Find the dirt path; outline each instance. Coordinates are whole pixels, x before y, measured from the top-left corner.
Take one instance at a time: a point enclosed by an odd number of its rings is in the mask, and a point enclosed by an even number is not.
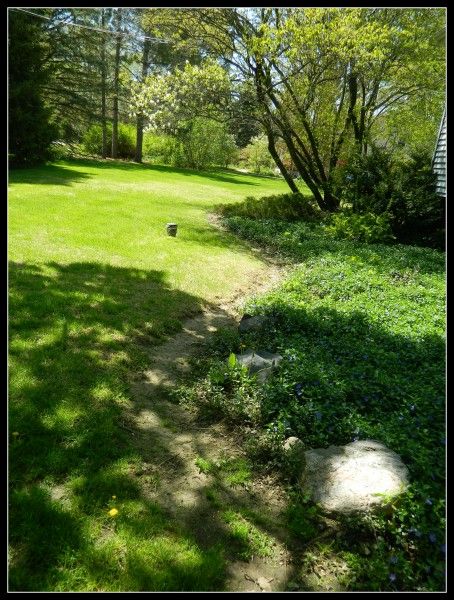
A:
[[[285,493],[272,478],[253,479],[245,485],[227,485],[213,474],[201,472],[195,461],[201,458],[218,464],[244,455],[234,435],[221,422],[204,428],[183,408],[168,400],[167,391],[176,386],[190,369],[189,359],[202,349],[212,334],[220,328],[237,326],[243,300],[254,293],[262,293],[274,285],[282,278],[283,272],[279,266],[271,264],[263,278],[238,291],[236,297],[220,304],[218,308],[206,307],[202,313],[186,321],[181,332],[149,352],[149,368],[143,373],[143,379],[132,384],[134,408],[126,417],[127,428],[131,431],[135,445],[143,459],[142,466],[135,475],[146,497],[158,502],[192,533],[201,547],[209,548],[226,535],[226,526],[217,503],[209,500],[209,490],[215,490],[223,506],[235,511],[250,511],[261,515],[261,524],[252,524],[255,529],[266,535],[268,556],[253,556],[248,560],[230,560],[225,584],[228,591],[266,591],[286,589],[292,573],[292,557],[285,544],[285,531],[278,525],[280,513],[285,505]]]

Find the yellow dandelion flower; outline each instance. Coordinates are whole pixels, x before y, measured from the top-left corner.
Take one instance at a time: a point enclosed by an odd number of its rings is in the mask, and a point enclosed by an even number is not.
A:
[[[112,499],[116,499],[116,495],[112,495]]]
[[[118,510],[115,508],[113,508],[108,512],[109,516],[114,517],[118,514]]]

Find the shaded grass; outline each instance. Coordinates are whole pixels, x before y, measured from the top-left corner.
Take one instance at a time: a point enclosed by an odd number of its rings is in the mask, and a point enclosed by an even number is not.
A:
[[[10,563],[9,582],[11,590],[46,591],[210,590],[223,588],[225,561],[221,547],[200,549],[190,531],[177,524],[162,508],[144,498],[133,474],[141,459],[122,426],[123,410],[131,406],[130,380],[147,364],[143,345],[155,344],[181,328],[182,319],[195,313],[220,294],[227,297],[238,289],[238,283],[264,268],[243,244],[215,233],[206,221],[205,212],[217,201],[241,197],[249,185],[260,194],[283,186],[282,182],[226,173],[195,174],[164,168],[84,160],[63,162],[10,173],[9,224],[9,387]],[[165,223],[176,220],[181,227],[177,239],[165,235]],[[113,519],[107,513],[114,506],[119,514]]]

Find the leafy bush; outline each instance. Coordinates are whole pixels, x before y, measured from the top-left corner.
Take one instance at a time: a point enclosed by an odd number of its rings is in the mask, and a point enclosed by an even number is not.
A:
[[[71,158],[77,150],[75,146],[67,143],[63,140],[59,140],[52,143],[49,149],[50,156],[52,160],[62,160],[67,158]]]
[[[131,159],[135,157],[136,131],[135,125],[119,123],[118,130],[118,158]],[[98,124],[92,124],[83,136],[83,145],[87,153],[102,156],[102,127]],[[111,158],[112,154],[112,123],[107,123],[107,149],[106,156]]]
[[[430,157],[424,154],[415,154],[408,160],[397,160],[394,155],[382,149],[372,148],[370,154],[364,156],[356,155],[343,167],[338,169],[336,175],[336,191],[342,195],[342,200],[349,205],[354,213],[372,213],[377,215],[388,214],[393,233],[399,241],[410,243],[443,247],[444,239],[444,203],[435,190],[436,176],[432,171]]]
[[[354,241],[369,243],[384,243],[392,241],[395,236],[393,235],[390,223],[390,216],[386,213],[379,214],[367,213],[356,214],[351,211],[346,210],[344,211],[330,215],[328,219],[328,224],[325,228],[326,233],[338,239],[348,239]]]
[[[173,136],[166,134],[158,134],[151,132],[144,132],[144,148],[143,153],[146,158],[157,164],[174,165],[181,163],[182,159],[182,155],[181,142]]]
[[[150,132],[145,133],[144,146],[144,154],[154,162],[159,162],[173,166],[203,169],[215,166],[226,167],[234,161],[237,151],[233,135],[229,134],[225,125],[209,119],[198,117],[186,122],[180,129],[176,136],[162,133],[158,134]]]
[[[229,134],[225,125],[209,119],[198,117],[188,122],[185,129],[182,130],[178,137],[182,145],[181,147],[182,151],[179,157],[179,166],[201,169],[213,166],[220,166],[227,167],[233,160],[237,150],[233,135]]]
[[[260,174],[273,174],[276,167],[276,165],[268,149],[268,141],[266,135],[260,135],[253,138],[250,144],[241,150],[239,160],[240,164],[249,171]]]
[[[436,193],[436,176],[432,170],[430,159],[426,154],[413,154],[410,161],[403,163],[397,172],[394,182],[394,188],[391,209],[393,216],[393,229],[398,239],[407,243],[419,243],[444,248],[445,203],[445,199]]]
[[[321,218],[321,213],[312,196],[305,196],[300,193],[288,193],[286,194],[278,194],[261,198],[247,197],[243,202],[226,205],[220,205],[217,209],[223,216],[236,216],[247,217],[253,219],[276,219],[290,221],[300,220],[313,221]]]

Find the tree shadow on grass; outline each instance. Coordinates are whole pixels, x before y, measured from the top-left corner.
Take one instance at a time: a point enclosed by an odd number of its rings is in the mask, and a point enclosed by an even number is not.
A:
[[[93,176],[85,172],[67,168],[61,165],[51,164],[47,164],[35,168],[19,169],[11,169],[9,173],[9,183],[20,184],[20,183],[70,186],[75,183]]]
[[[178,454],[174,434],[164,435],[162,426],[131,429],[126,415],[153,408],[153,397],[138,405],[131,394],[132,375],[144,370],[148,363],[140,347],[146,337],[156,342],[156,335],[176,331],[175,315],[188,315],[202,308],[200,299],[167,287],[162,272],[114,267],[92,263],[49,264],[11,263],[9,272],[10,294],[10,407],[9,428],[11,440],[9,459],[10,489],[10,588],[16,591],[66,591],[221,590],[225,587],[231,535],[226,524],[216,514],[213,537],[201,536],[199,518],[207,514],[207,501],[203,488],[196,503],[175,516],[171,507],[179,500],[173,487],[165,503],[160,495],[151,499],[142,482],[144,461],[153,466],[157,477],[171,467],[177,481],[186,473],[187,465]],[[242,496],[231,489],[229,502],[241,508]],[[158,309],[161,328],[146,327]],[[120,512],[114,519],[107,514],[114,506]],[[145,446],[140,443],[140,436],[147,439]],[[241,550],[249,551],[247,543]]]
[[[192,548],[191,532],[177,531],[156,505],[143,498],[134,476],[135,468],[142,459],[130,442],[130,434],[122,428],[124,408],[131,404],[129,378],[145,366],[145,357],[139,346],[140,335],[156,342],[159,336],[171,333],[181,326],[177,319],[201,310],[200,299],[167,287],[162,272],[114,267],[92,263],[48,264],[11,263],[9,271],[10,301],[10,400],[9,430],[11,435],[9,462],[10,487],[10,541],[13,556],[10,572],[10,584],[15,590],[96,589],[180,589],[186,585],[193,589],[214,589],[222,584],[222,561],[219,553]],[[128,517],[137,517],[148,536],[135,544],[128,529]],[[127,567],[118,557],[118,548],[129,540],[135,559],[127,557]],[[117,504],[120,514],[114,524],[107,511]],[[180,564],[172,564],[171,553],[179,555]],[[161,544],[153,540],[155,535],[166,539]],[[150,553],[162,558],[147,560]]]
[[[251,186],[259,186],[263,176],[252,174],[247,174],[225,169],[218,169],[200,170],[145,163],[137,163],[107,159],[107,160],[77,158],[71,160],[71,163],[85,167],[95,167],[101,169],[108,170],[112,169],[126,171],[133,173],[140,171],[144,172],[149,171],[157,173],[174,174],[189,176],[195,176],[210,179],[214,181]],[[251,179],[258,179],[257,183],[253,181],[247,181],[246,178]]]

